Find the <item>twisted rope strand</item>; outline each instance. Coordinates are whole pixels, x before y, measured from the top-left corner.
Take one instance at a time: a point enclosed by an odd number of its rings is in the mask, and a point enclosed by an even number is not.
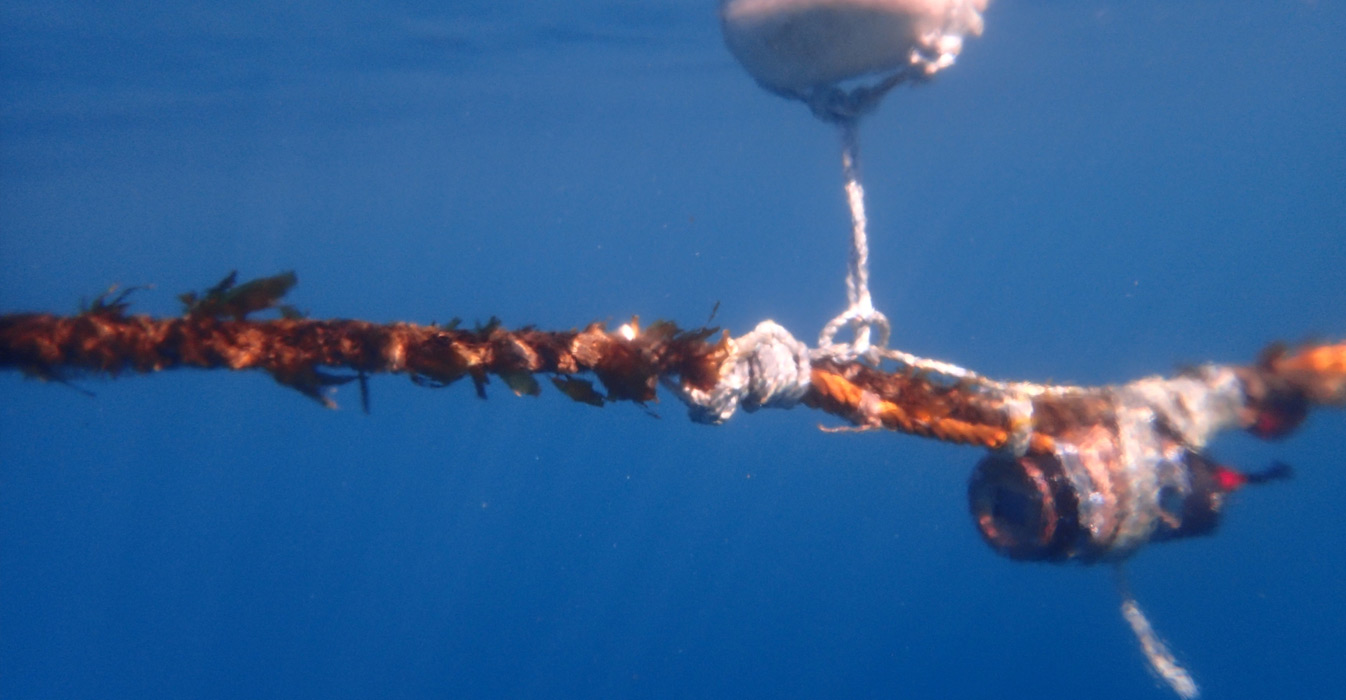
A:
[[[1051,453],[1057,437],[1078,426],[1115,423],[1116,389],[946,380],[910,366],[888,373],[863,362],[811,358],[808,349],[775,324],[765,323],[752,333],[734,340],[714,329],[682,330],[667,322],[641,330],[634,322],[612,332],[597,323],[576,331],[509,330],[495,323],[470,330],[402,323],[380,324],[356,320],[239,320],[196,314],[166,320],[102,309],[69,316],[14,314],[0,316],[0,366],[43,378],[62,379],[77,371],[116,375],[127,371],[145,373],[184,367],[267,371],[279,382],[324,402],[331,387],[348,379],[326,372],[399,373],[438,387],[469,376],[481,391],[490,374],[501,378],[517,393],[538,394],[533,374],[551,374],[560,389],[575,400],[598,405],[614,401],[653,402],[660,380],[698,411],[696,396],[732,395],[733,404],[748,407],[807,405],[839,416],[859,427],[883,428],[944,441],[1018,453]],[[1172,398],[1152,401],[1167,423],[1192,434],[1185,439],[1200,442],[1203,435],[1236,423],[1266,437],[1277,437],[1294,428],[1312,405],[1346,406],[1346,342],[1271,353],[1257,364],[1241,367],[1211,367],[1170,380],[1148,379],[1127,385],[1161,397],[1170,389]],[[1222,419],[1212,422],[1191,419],[1208,410],[1201,402],[1202,376],[1210,377]],[[607,392],[599,395],[579,375],[594,374]]]

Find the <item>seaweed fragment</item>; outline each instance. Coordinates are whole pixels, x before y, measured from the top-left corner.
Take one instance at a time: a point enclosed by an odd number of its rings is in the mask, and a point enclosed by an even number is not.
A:
[[[238,275],[236,270],[200,295],[194,292],[187,292],[178,297],[184,305],[184,315],[190,317],[210,317],[221,318],[230,317],[241,322],[251,313],[275,308],[284,319],[304,319],[304,314],[291,305],[278,303],[297,283],[297,275],[291,270],[272,276],[254,279],[242,284],[236,284]]]
[[[508,371],[500,373],[500,376],[513,393],[517,396],[538,396],[540,393],[540,386],[536,379],[529,373],[521,371]]]
[[[605,402],[604,397],[595,390],[591,381],[583,379],[568,377],[552,377],[551,380],[554,386],[564,394],[574,401],[602,408]]]
[[[313,367],[302,366],[290,369],[277,368],[271,371],[273,378],[280,384],[296,390],[321,404],[330,410],[338,407],[331,395],[331,389],[358,380],[360,375],[355,374],[347,375],[332,374]]]
[[[124,316],[129,307],[129,297],[134,292],[150,288],[144,285],[128,287],[118,292],[118,285],[114,284],[98,296],[91,302],[81,303],[80,314],[116,317]]]

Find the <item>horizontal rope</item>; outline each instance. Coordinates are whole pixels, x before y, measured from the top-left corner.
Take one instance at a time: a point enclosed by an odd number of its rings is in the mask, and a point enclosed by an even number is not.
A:
[[[1243,425],[1262,437],[1277,437],[1297,427],[1311,405],[1346,406],[1346,343],[1314,346],[1292,351],[1278,347],[1247,367],[1210,366],[1169,379],[1147,378],[1122,387],[1090,388],[992,382],[969,372],[955,379],[923,367],[933,361],[911,362],[887,372],[861,361],[842,362],[815,354],[776,323],[766,322],[736,340],[712,328],[684,330],[664,321],[642,328],[634,321],[610,332],[602,323],[571,331],[511,330],[494,321],[476,328],[341,320],[280,319],[252,320],[245,316],[267,306],[250,299],[247,309],[210,307],[167,319],[125,314],[123,304],[100,305],[77,315],[11,314],[0,316],[0,367],[60,381],[85,373],[154,372],[183,367],[266,371],[280,383],[328,404],[334,386],[371,373],[403,373],[423,385],[444,386],[468,376],[481,396],[491,376],[499,377],[514,394],[540,394],[536,374],[549,374],[558,389],[574,400],[595,405],[616,401],[652,402],[661,381],[690,405],[694,417],[711,423],[726,420],[736,408],[789,407],[799,403],[837,415],[861,428],[883,428],[944,441],[1018,453],[1050,453],[1058,436],[1084,425],[1115,424],[1119,395],[1130,405],[1141,403],[1184,441],[1198,447],[1216,430]],[[585,375],[596,377],[601,393]]]

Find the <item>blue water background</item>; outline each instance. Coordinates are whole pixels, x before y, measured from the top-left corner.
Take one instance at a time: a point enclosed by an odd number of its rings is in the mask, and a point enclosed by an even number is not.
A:
[[[1010,563],[984,547],[965,512],[965,481],[980,452],[893,434],[823,434],[836,420],[808,410],[757,412],[716,428],[690,424],[678,402],[593,409],[547,389],[540,398],[516,398],[497,380],[481,402],[466,383],[434,392],[395,376],[374,379],[371,416],[348,387],[331,412],[260,374],[186,371],[75,383],[97,397],[5,372],[0,385],[0,698],[676,697],[1165,698],[1120,618],[1108,570]],[[178,314],[177,293],[210,285],[236,267],[246,277],[297,269],[293,302],[314,316],[428,322],[456,318],[563,329],[636,316],[698,326],[709,318],[737,333],[772,317],[806,339],[843,306],[847,226],[836,135],[802,108],[758,89],[724,50],[712,1],[491,2],[4,3],[0,24],[0,310],[70,312],[112,284],[154,286],[132,297],[137,311]],[[862,129],[876,303],[895,321],[894,345],[1003,377],[1087,383],[1116,382],[1205,360],[1248,361],[1269,341],[1346,337],[1346,10],[1334,2],[999,0],[958,64],[929,86],[896,91]],[[1345,415],[1326,411],[1287,442],[1268,445],[1235,434],[1215,442],[1215,457],[1254,468],[1278,458],[1297,467],[1296,480],[1236,494],[1218,536],[1147,548],[1130,565],[1135,593],[1211,698],[1337,697],[1346,681]]]

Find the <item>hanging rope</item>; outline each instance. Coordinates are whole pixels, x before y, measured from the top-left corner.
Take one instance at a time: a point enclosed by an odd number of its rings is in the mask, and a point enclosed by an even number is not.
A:
[[[869,288],[867,224],[864,201],[864,192],[858,169],[858,140],[857,125],[854,120],[842,121],[842,163],[846,194],[852,221],[852,233],[846,280],[848,308],[825,325],[819,336],[819,354],[841,360],[864,358],[876,363],[878,356],[870,350],[884,348],[889,341],[890,327],[886,316],[875,309]],[[852,343],[835,343],[836,334],[843,328],[851,328],[853,335]]]
[[[1191,700],[1200,696],[1199,688],[1190,672],[1179,663],[1175,656],[1153,628],[1148,618],[1132,595],[1123,565],[1119,563],[1114,570],[1121,604],[1120,608],[1122,616],[1132,631],[1151,670],[1171,688],[1177,695],[1185,700]]]

